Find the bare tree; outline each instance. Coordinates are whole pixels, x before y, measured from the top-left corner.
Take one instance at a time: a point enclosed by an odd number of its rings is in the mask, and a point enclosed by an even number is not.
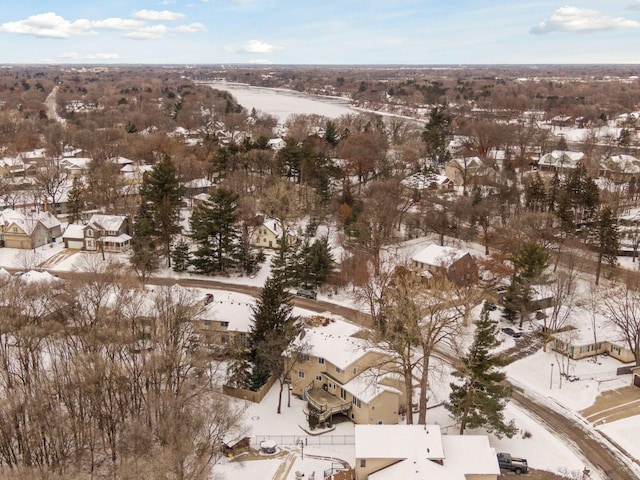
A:
[[[640,364],[640,291],[637,284],[620,283],[609,289],[602,303],[603,312],[607,318],[609,324],[622,338],[626,344],[627,348],[633,353],[636,364]]]

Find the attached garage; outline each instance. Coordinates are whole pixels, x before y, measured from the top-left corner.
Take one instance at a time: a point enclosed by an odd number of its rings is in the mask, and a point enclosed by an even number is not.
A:
[[[67,227],[62,237],[64,244],[65,248],[76,249],[82,250],[85,248],[84,233],[86,226],[82,225],[72,224]]]

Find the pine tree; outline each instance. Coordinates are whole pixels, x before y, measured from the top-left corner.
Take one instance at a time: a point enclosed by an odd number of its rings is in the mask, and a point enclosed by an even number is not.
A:
[[[595,284],[598,285],[601,271],[602,262],[605,261],[611,266],[615,266],[617,262],[617,257],[620,247],[620,242],[618,229],[616,219],[610,206],[606,204],[601,210],[598,217],[595,234],[594,245],[598,253],[598,259],[596,273]]]
[[[67,208],[68,212],[68,220],[70,224],[78,222],[81,218],[85,203],[83,196],[83,190],[82,185],[77,178],[74,178],[71,187],[68,192]]]
[[[181,239],[174,248],[172,254],[173,270],[177,272],[186,272],[190,264],[190,256],[191,258],[189,243],[185,239]]]
[[[249,343],[253,368],[251,383],[251,388],[256,391],[263,386],[271,374],[279,374],[278,366],[282,366],[281,359],[284,350],[297,333],[294,327],[296,319],[292,314],[291,294],[286,290],[286,286],[280,277],[269,277],[266,281],[260,295],[252,309],[253,324],[249,336]]]
[[[148,204],[146,208],[152,220],[153,234],[159,241],[160,254],[167,259],[167,266],[171,267],[171,244],[173,237],[181,231],[179,211],[185,188],[179,184],[176,169],[169,156],[154,165],[151,171],[145,173],[140,188],[141,203]]]
[[[237,224],[238,220],[237,205],[238,195],[228,189],[220,188],[210,195],[208,200],[196,207],[191,217],[190,223],[192,232],[191,236],[198,245],[192,263],[199,272],[211,274],[216,273],[225,273],[230,269],[237,265],[240,245],[240,231]]]
[[[462,358],[462,366],[454,371],[453,375],[461,381],[450,384],[452,390],[450,395],[449,402],[445,405],[456,421],[460,423],[460,434],[464,433],[465,429],[485,427],[499,437],[505,435],[510,438],[515,434],[516,428],[513,421],[506,423],[504,417],[504,409],[511,394],[511,388],[504,384],[507,375],[498,369],[506,364],[504,359],[498,355],[493,354],[489,351],[500,343],[496,338],[497,324],[489,318],[489,311],[484,309],[480,319],[476,324],[476,329],[473,342],[467,355]]]
[[[427,156],[430,159],[433,166],[441,167],[451,159],[451,155],[448,149],[449,140],[451,136],[451,126],[452,118],[444,105],[433,107],[430,112],[429,119],[422,134],[423,143],[425,143]]]
[[[132,252],[130,261],[139,278],[144,283],[151,273],[157,270],[158,266],[158,258],[155,235],[155,231],[152,224],[153,220],[146,203],[142,203],[139,207],[138,211],[134,220],[134,229],[131,242]]]

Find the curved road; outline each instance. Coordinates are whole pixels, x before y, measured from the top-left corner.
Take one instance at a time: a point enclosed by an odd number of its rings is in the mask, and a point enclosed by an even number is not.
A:
[[[514,387],[512,401],[526,411],[541,424],[569,443],[587,459],[593,467],[597,468],[603,479],[610,480],[631,480],[638,477],[627,465],[627,459],[600,436],[598,432],[586,426],[586,422],[582,423],[569,412],[565,415],[539,401],[532,396],[528,396],[518,388]],[[156,285],[169,285],[177,283],[186,287],[219,289],[257,296],[260,291],[259,287],[222,282],[217,280],[201,279],[152,278],[146,283]],[[294,296],[293,305],[318,312],[328,312],[342,316],[355,323],[365,326],[370,326],[369,316],[350,308],[323,301],[316,301]],[[84,275],[88,278],[92,275],[76,272],[56,272],[62,279],[81,279]],[[441,356],[451,362],[457,360],[452,356],[443,352],[437,352]]]

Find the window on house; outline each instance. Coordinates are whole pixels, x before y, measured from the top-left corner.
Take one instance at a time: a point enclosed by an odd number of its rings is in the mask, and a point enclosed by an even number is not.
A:
[[[352,400],[352,404],[356,406],[357,408],[361,408],[361,400],[355,397],[353,397]]]
[[[309,361],[310,358],[308,354],[300,353],[298,353],[297,358],[298,356],[298,361],[304,362]]]
[[[342,387],[340,390],[340,397],[344,400],[348,399],[347,398],[347,393]]]
[[[229,326],[229,322],[227,321],[220,321],[220,326],[223,327],[227,327]]]
[[[322,381],[322,376],[318,375],[314,378],[318,381]]]
[[[305,372],[303,371],[298,371],[298,377],[301,378],[305,378]]]
[[[361,459],[360,462],[360,466],[361,468],[365,468],[366,466],[366,459]]]
[[[381,420],[377,422],[378,425],[382,425],[383,423],[383,421]]]
[[[355,367],[353,367],[352,371],[355,376],[357,373],[357,368]]]
[[[338,367],[336,365],[335,370],[337,373],[341,373],[343,371]]]
[[[319,364],[323,364],[325,363],[325,359],[321,357],[318,358],[318,362]]]

